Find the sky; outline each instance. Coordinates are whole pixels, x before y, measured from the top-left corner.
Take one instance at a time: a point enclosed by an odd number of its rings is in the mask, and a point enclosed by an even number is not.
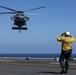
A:
[[[12,30],[13,25],[14,21],[9,18],[15,14],[0,14],[0,53],[4,54],[5,53],[14,53],[18,54],[22,53],[26,54],[27,53],[38,53],[36,54],[40,53],[43,54],[60,53],[61,51],[61,42],[58,42],[57,39],[63,32],[68,31],[72,34],[71,35],[75,37],[76,39],[76,0],[6,0],[8,1],[4,0],[0,0],[0,5],[8,7],[16,10],[20,10],[24,11],[34,8],[44,6],[46,6],[46,8],[32,11],[28,12],[23,13],[30,18],[30,19],[31,20],[27,21],[27,24],[28,30],[24,31],[22,30],[20,34],[19,31],[15,30]],[[74,42],[73,45],[73,53],[76,53],[76,42]],[[10,12],[10,10],[5,9],[1,8],[0,7],[0,12]],[[40,15],[31,15],[26,13],[31,13],[38,14]]]

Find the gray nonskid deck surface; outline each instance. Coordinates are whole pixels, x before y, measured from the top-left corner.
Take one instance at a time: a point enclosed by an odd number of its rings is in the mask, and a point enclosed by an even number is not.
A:
[[[0,61],[0,75],[61,75],[58,73],[62,70],[61,69],[59,64],[53,64],[55,63],[59,63],[55,61],[48,61],[44,60],[46,61],[40,60],[11,60],[11,63],[8,59],[8,61]],[[69,73],[66,75],[73,75],[71,74],[76,75],[76,65],[70,65]],[[75,60],[74,62],[70,62],[72,63],[76,63]],[[67,74],[62,74],[65,75]]]

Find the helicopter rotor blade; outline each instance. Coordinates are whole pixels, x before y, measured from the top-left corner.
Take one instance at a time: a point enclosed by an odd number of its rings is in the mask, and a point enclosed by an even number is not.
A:
[[[29,11],[31,11],[39,9],[45,8],[45,6],[34,8],[29,10],[23,11],[18,11],[7,7],[3,6],[0,5],[1,8],[7,9],[12,11],[14,12],[0,12],[0,14],[12,14],[19,13],[23,13]]]
[[[39,15],[41,14],[31,13],[25,13],[28,15]]]
[[[33,9],[27,10],[24,12],[31,11],[39,9],[45,8],[45,6],[41,6],[43,7],[38,7]]]
[[[4,6],[2,6],[0,5],[1,8],[3,8],[13,11],[18,11]]]
[[[18,12],[0,12],[0,14],[16,14]]]

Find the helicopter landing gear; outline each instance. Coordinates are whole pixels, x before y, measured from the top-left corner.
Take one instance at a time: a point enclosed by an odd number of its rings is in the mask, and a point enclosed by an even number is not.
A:
[[[26,27],[26,22],[25,25]]]
[[[15,22],[14,25],[16,25]]]
[[[20,34],[20,30],[19,28],[19,32]]]
[[[20,27],[22,28],[16,27],[12,27],[13,30],[19,30],[19,32],[20,34],[20,30],[27,30],[27,27]]]

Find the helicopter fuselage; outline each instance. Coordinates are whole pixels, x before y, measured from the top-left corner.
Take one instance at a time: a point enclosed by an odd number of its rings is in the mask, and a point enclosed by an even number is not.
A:
[[[26,20],[23,18],[16,17],[14,20],[14,25],[18,25],[16,26],[21,27],[25,25],[26,25]]]
[[[11,16],[11,20],[14,20],[14,25],[16,25],[20,27],[24,25],[26,25],[26,21],[30,19],[29,18],[25,16],[23,15],[25,14],[19,13],[18,13],[12,17]]]
[[[29,20],[29,17],[24,16],[24,14],[20,13],[17,14],[12,17],[11,16],[11,20],[14,20],[14,25],[18,26],[16,27],[12,27],[12,29],[21,30],[26,30],[28,28],[24,27],[23,28],[24,24],[26,27],[26,21]]]

